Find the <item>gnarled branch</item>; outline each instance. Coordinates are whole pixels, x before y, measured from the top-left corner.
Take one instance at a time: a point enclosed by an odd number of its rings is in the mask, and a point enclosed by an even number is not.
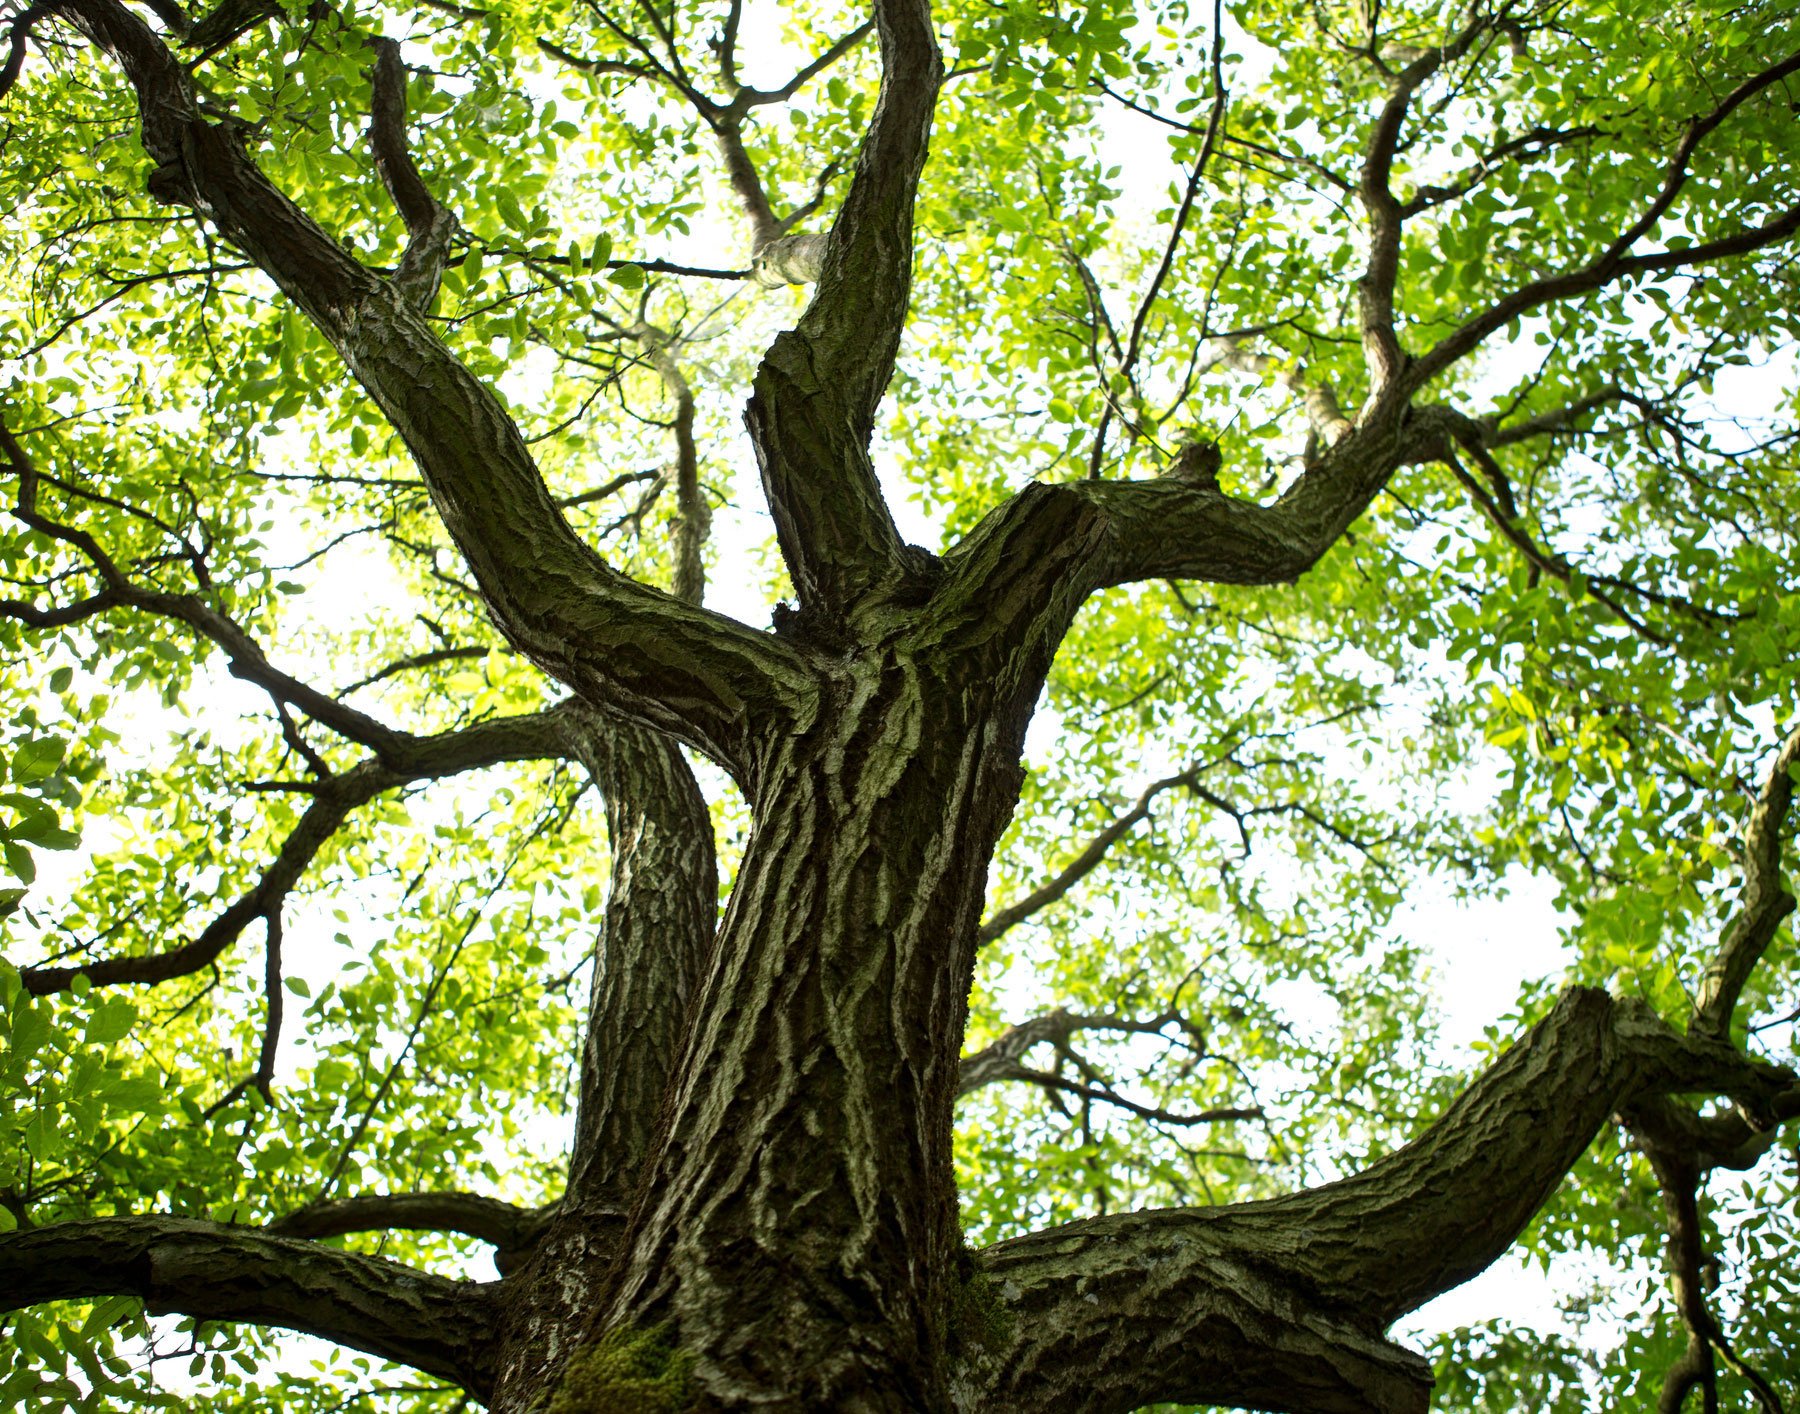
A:
[[[1711,1087],[1765,1097],[1791,1087],[1792,1075],[1748,1061],[1728,1045],[1676,1035],[1640,1005],[1575,988],[1416,1141],[1344,1181],[1270,1201],[1204,1209],[1167,1209],[1072,1223],[986,1248],[976,1260],[1013,1322],[1000,1348],[974,1356],[963,1378],[989,1405],[1020,1411],[1060,1408],[1076,1397],[1089,1410],[1124,1410],[1160,1400],[1299,1411],[1424,1411],[1431,1379],[1426,1362],[1380,1338],[1389,1322],[1483,1270],[1505,1250],[1619,1104],[1639,1095]]]

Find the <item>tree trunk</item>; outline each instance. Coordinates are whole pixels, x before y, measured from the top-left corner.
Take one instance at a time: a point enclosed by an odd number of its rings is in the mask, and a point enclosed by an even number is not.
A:
[[[1042,663],[1006,674],[974,661],[947,672],[927,665],[943,657],[884,646],[843,666],[826,709],[810,729],[781,742],[758,770],[753,833],[699,990],[623,1239],[587,1243],[566,1230],[547,1243],[535,1296],[514,1303],[512,1321],[534,1334],[502,1374],[494,1409],[531,1410],[550,1391],[553,1409],[656,1408],[660,1389],[675,1408],[944,1409],[963,1261],[951,1159],[952,1104],[987,865],[1018,794],[1023,727],[1041,681]],[[606,1295],[545,1322],[546,1308],[574,1290]]]

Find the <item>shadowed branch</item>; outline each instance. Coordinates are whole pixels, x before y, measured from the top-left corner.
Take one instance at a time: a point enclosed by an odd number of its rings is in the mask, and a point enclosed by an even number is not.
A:
[[[486,1363],[496,1314],[489,1289],[420,1272],[395,1263],[260,1230],[166,1216],[138,1216],[73,1221],[0,1234],[0,1304],[9,1310],[44,1302],[121,1295],[140,1297],[151,1314],[183,1314],[202,1320],[258,1322],[310,1333],[481,1390],[488,1382]]]

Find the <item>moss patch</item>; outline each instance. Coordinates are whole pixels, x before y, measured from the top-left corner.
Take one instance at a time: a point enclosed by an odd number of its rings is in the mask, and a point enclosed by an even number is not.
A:
[[[971,1262],[970,1269],[957,1283],[951,1338],[952,1350],[965,1353],[985,1349],[992,1350],[1004,1346],[1011,1337],[1015,1318],[991,1279],[985,1274],[973,1269]]]
[[[573,1356],[546,1409],[546,1414],[680,1414],[689,1407],[693,1396],[693,1356],[678,1349],[670,1339],[670,1327],[662,1325],[646,1329],[615,1329]]]

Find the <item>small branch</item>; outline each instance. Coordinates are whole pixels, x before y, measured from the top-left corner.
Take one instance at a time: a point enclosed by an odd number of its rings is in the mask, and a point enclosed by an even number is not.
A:
[[[672,588],[676,598],[697,606],[703,601],[705,582],[703,548],[710,531],[711,513],[700,485],[695,427],[695,400],[690,386],[672,351],[673,340],[666,331],[642,320],[629,331],[637,338],[675,405],[674,430],[677,447],[676,474],[677,514],[675,531],[676,559]]]
[[[251,1082],[266,1101],[270,1098],[283,1019],[284,994],[285,990],[282,963],[282,917],[280,905],[276,903],[265,912],[265,966],[264,989],[266,1011],[264,1029],[257,1067]]]
[[[1099,865],[1117,841],[1150,815],[1153,802],[1159,795],[1177,788],[1192,788],[1198,780],[1201,768],[1195,767],[1173,776],[1154,782],[1143,790],[1130,808],[1103,827],[1071,862],[1045,883],[1019,900],[990,916],[980,927],[977,934],[978,946],[989,944],[1016,925],[1060,900]]]
[[[1716,1360],[1721,1358],[1748,1383],[1763,1414],[1786,1414],[1783,1401],[1764,1377],[1737,1354],[1707,1300],[1707,1257],[1699,1206],[1702,1180],[1709,1166],[1701,1151],[1689,1142],[1697,1118],[1683,1105],[1665,1097],[1631,1106],[1624,1117],[1655,1174],[1664,1205],[1668,1237],[1664,1256],[1677,1309],[1688,1332],[1688,1345],[1666,1373],[1657,1404],[1658,1414],[1680,1414],[1691,1390],[1701,1389],[1704,1410],[1717,1414],[1719,1407]]]
[[[733,111],[742,112],[752,107],[785,103],[809,82],[844,57],[876,28],[873,20],[863,23],[842,35],[826,49],[802,67],[783,85],[767,90],[750,87],[740,87],[730,106]]]
[[[1232,1121],[1261,1119],[1265,1116],[1262,1107],[1226,1107],[1197,1112],[1185,1112],[1143,1105],[1125,1098],[1109,1086],[1084,1084],[1053,1073],[1018,1065],[1004,1078],[1026,1082],[1086,1099],[1104,1102],[1151,1121],[1181,1127]]]
[[[1542,548],[1517,521],[1446,449],[1443,460],[1483,513],[1509,543],[1513,544],[1532,567],[1565,584],[1573,580],[1574,568],[1562,557]],[[1608,581],[1603,577],[1596,581],[1589,581],[1588,590],[1596,600],[1604,604],[1637,635],[1661,647],[1670,647],[1671,640],[1625,608],[1601,587]],[[1474,456],[1492,461],[1475,443],[1464,446]]]
[[[1744,887],[1740,906],[1725,932],[1715,958],[1704,974],[1695,1005],[1694,1028],[1721,1039],[1728,1035],[1744,986],[1786,918],[1795,910],[1796,900],[1783,886],[1780,864],[1782,829],[1792,804],[1795,768],[1800,765],[1800,729],[1799,725],[1784,738],[1750,812],[1743,835]]]
[[[399,659],[338,690],[334,695],[339,700],[353,693],[405,672],[450,661],[464,661],[486,657],[490,650],[484,647],[448,647],[425,651]]]
[[[0,422],[0,449],[20,483],[14,514],[33,529],[80,552],[98,572],[112,604],[127,606],[182,622],[224,650],[231,675],[253,683],[344,736],[379,752],[399,742],[399,735],[369,716],[343,705],[270,665],[261,648],[240,625],[198,596],[146,589],[134,583],[89,534],[52,520],[37,508],[39,477],[31,460],[4,424]]]
[[[1011,1027],[987,1047],[963,1058],[959,1068],[957,1094],[959,1098],[987,1085],[1013,1077],[1012,1072],[1026,1052],[1042,1042],[1063,1042],[1076,1032],[1098,1030],[1126,1034],[1163,1035],[1167,1027],[1178,1022],[1186,1029],[1190,1029],[1179,1013],[1171,1011],[1149,1019],[1136,1019],[1113,1013],[1093,1014],[1073,1013],[1064,1008],[1057,1008]]]
[[[1193,165],[1157,267],[1135,311],[1119,371],[1135,388],[1135,373],[1150,315],[1173,265],[1207,167],[1221,130],[1229,96],[1223,78],[1223,0],[1215,0],[1210,64],[1213,99],[1200,149]],[[1104,456],[1105,436],[1110,417],[1104,415],[1089,460],[1089,474],[1096,477]]]
[[[378,172],[408,230],[409,243],[391,280],[417,309],[428,309],[437,293],[451,238],[457,225],[454,216],[431,194],[409,151],[406,130],[406,73],[397,41],[379,37],[368,40],[376,56],[371,79],[372,92],[370,145]]]

